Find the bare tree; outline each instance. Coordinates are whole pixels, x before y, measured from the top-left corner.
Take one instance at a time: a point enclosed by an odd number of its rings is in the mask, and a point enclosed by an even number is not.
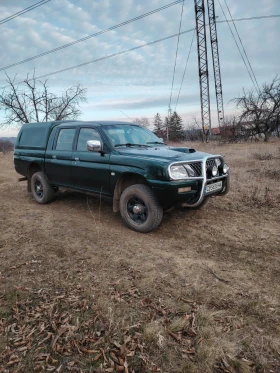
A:
[[[241,109],[241,114],[239,120],[242,125],[252,136],[263,135],[266,142],[273,132],[277,132],[280,125],[280,79],[276,76],[271,83],[265,83],[258,92],[253,90],[247,92],[243,91],[243,96],[234,99],[238,108]]]
[[[0,94],[0,110],[5,111],[6,121],[2,126],[9,127],[13,126],[17,127],[24,123],[52,121],[70,119],[75,119],[81,114],[80,103],[86,101],[86,94],[87,90],[80,85],[75,86],[65,89],[60,96],[50,92],[46,81],[37,81],[34,73],[32,78],[27,77],[22,83],[15,83],[16,76],[13,80],[7,75],[7,87],[3,88]]]
[[[191,123],[188,124],[185,133],[185,137],[187,141],[195,141],[208,142],[209,140],[210,134],[209,130],[207,130],[202,126],[202,122],[199,120],[194,116]]]
[[[148,118],[146,117],[142,117],[140,118],[136,118],[135,117],[134,122],[146,128],[149,127],[150,123]]]
[[[224,118],[220,127],[220,133],[221,139],[222,141],[231,142],[237,142],[243,139],[244,137],[243,129],[240,125],[237,115],[233,114],[225,117]]]

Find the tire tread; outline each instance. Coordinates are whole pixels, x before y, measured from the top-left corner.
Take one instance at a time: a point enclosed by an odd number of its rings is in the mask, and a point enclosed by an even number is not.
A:
[[[50,202],[54,199],[54,191],[53,187],[49,182],[45,174],[43,174],[45,173],[40,171],[33,174],[31,178],[31,188],[32,194],[36,202],[42,204],[46,204]],[[34,183],[36,178],[40,179],[40,180],[43,185],[43,187],[44,195],[42,199],[39,199],[36,194],[34,188]]]
[[[142,184],[135,184],[126,188],[121,196],[120,203],[120,209],[122,217],[127,226],[132,229],[139,232],[146,233],[147,233],[154,230],[158,227],[162,220],[163,214],[163,210],[161,206],[159,204],[153,192],[149,186]],[[152,206],[154,214],[154,219],[149,225],[144,227],[140,225],[139,227],[138,227],[131,225],[127,219],[125,214],[123,214],[122,209],[122,201],[125,195],[131,191],[132,190],[136,190],[134,189],[140,190],[148,197]]]

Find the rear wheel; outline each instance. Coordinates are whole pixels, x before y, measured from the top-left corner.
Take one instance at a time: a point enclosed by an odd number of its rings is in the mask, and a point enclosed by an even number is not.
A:
[[[161,222],[163,214],[163,210],[156,199],[152,190],[148,186],[140,184],[135,184],[125,189],[121,195],[120,202],[120,210],[122,218],[127,226],[131,229],[139,232],[146,233],[151,231],[157,228]]]
[[[54,189],[52,185],[49,182],[46,176],[43,172],[36,172],[36,173],[32,175],[31,182],[31,191],[33,196],[37,203],[44,204],[46,204],[52,201],[54,197]]]

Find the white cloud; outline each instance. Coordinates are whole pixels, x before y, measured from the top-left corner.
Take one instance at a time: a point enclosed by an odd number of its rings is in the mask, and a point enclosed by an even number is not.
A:
[[[135,117],[141,115],[152,116],[158,111],[165,114],[170,93],[177,38],[169,40],[133,51],[125,54],[49,77],[49,85],[57,92],[70,85],[80,83],[89,89],[89,104],[83,106],[84,118],[95,116],[112,119],[119,114],[119,108],[126,106],[130,116]],[[170,0],[77,0],[54,0],[38,8],[2,25],[1,42],[1,67],[11,64],[79,39],[170,3]],[[17,74],[20,81],[35,68],[37,76],[95,59],[149,42],[178,32],[181,9],[181,3],[164,10],[73,46],[6,70],[11,77]],[[280,18],[274,19],[237,22],[236,24],[256,75],[260,83],[270,80],[279,72],[279,36]],[[247,89],[251,88],[252,84],[226,23],[218,24],[219,47],[225,106],[227,110],[232,110],[232,106],[227,106],[228,101],[242,91],[243,86]],[[196,42],[194,43],[178,108],[185,119],[193,112],[200,116],[199,91]],[[243,2],[228,0],[232,15],[236,18],[280,13],[280,0],[263,0],[262,6],[256,6],[255,0]],[[181,36],[180,41],[173,96],[175,102],[180,84],[190,44],[192,32]],[[30,5],[29,0],[22,0],[19,7],[18,0],[12,0],[0,4],[1,18],[6,17]],[[185,2],[182,26],[182,30],[191,29],[195,24],[193,2]],[[215,114],[215,97],[211,66],[209,64],[212,110]],[[5,84],[5,73],[0,71],[0,85]],[[222,21],[223,16],[217,4],[216,13]],[[104,111],[104,107],[112,109]]]

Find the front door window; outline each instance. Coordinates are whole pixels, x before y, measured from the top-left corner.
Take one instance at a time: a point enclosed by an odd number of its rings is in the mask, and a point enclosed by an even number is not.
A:
[[[92,140],[97,140],[101,141],[101,138],[99,134],[95,129],[91,128],[81,128],[80,131],[77,144],[77,151],[87,151],[87,141]]]

